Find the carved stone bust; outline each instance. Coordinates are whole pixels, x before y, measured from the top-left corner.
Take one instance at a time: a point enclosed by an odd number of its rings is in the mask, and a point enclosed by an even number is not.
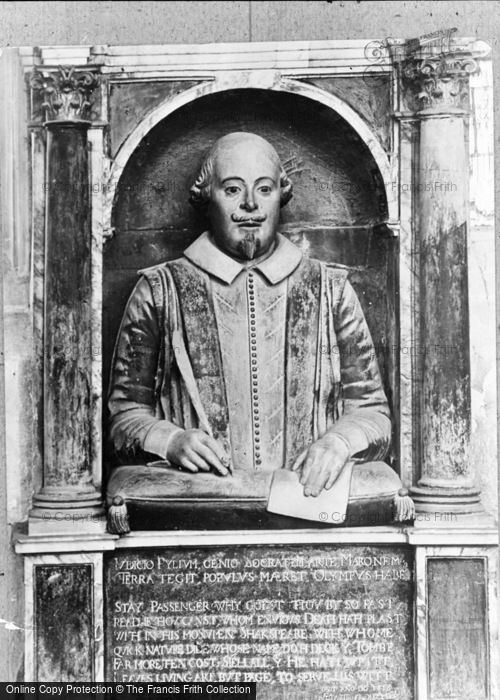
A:
[[[305,257],[295,245],[278,232],[280,209],[292,198],[293,186],[273,146],[258,135],[239,131],[218,139],[206,156],[191,190],[191,203],[205,211],[210,227],[184,251],[182,258],[144,269],[126,307],[115,349],[109,402],[111,439],[117,453],[132,462],[142,457],[147,464],[118,467],[108,485],[109,524],[112,531],[128,531],[127,501],[161,505],[191,498],[204,506],[216,500],[266,503],[275,471],[273,504],[285,498],[286,505],[275,512],[316,520],[314,499],[343,494],[344,510],[354,493],[360,501],[387,502],[385,520],[390,519],[396,503],[396,519],[409,519],[412,508],[397,476],[383,461],[390,444],[391,418],[368,326],[345,269]],[[299,503],[296,510],[288,495],[293,481]]]

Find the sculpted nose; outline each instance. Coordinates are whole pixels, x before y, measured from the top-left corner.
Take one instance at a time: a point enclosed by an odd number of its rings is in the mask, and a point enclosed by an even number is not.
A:
[[[248,212],[254,211],[257,207],[257,205],[255,201],[251,192],[247,192],[241,203],[241,207],[246,211],[250,211]]]

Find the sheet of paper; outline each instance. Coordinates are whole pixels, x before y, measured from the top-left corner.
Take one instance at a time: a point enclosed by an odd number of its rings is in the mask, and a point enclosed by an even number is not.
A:
[[[331,490],[324,490],[316,497],[304,495],[304,488],[299,480],[300,472],[281,469],[274,472],[267,505],[267,510],[272,513],[321,522],[336,524],[341,523],[345,520],[349,496],[353,462],[348,462],[344,468]]]

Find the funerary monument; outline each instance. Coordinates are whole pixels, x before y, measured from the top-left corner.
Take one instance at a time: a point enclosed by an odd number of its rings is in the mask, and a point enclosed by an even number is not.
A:
[[[12,430],[7,452],[9,520],[17,524],[12,556],[23,571],[23,615],[12,644],[24,645],[23,681],[255,682],[265,698],[332,696],[344,700],[434,700],[469,697],[481,700],[499,698],[494,659],[498,656],[496,495],[497,491],[493,195],[490,49],[484,43],[445,32],[418,39],[214,45],[46,47],[5,50],[1,61],[4,102],[0,138],[8,157],[2,165],[2,220],[6,227],[6,388],[19,399],[8,417]]]

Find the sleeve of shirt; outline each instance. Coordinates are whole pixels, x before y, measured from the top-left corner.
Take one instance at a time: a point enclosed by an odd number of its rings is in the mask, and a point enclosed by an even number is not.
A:
[[[388,452],[391,436],[391,422],[389,406],[384,392],[373,341],[357,296],[347,279],[334,312],[335,326],[340,363],[343,406],[343,414],[329,431],[337,434],[347,442],[350,447],[352,456],[368,461],[383,459]]]
[[[110,424],[110,438],[117,452],[130,455],[141,449],[165,459],[169,441],[173,435],[182,429],[169,421],[158,419],[155,410],[155,381],[161,344],[160,330],[152,292],[149,282],[145,277],[141,277],[130,297],[121,324],[115,348],[111,377],[109,400]]]

